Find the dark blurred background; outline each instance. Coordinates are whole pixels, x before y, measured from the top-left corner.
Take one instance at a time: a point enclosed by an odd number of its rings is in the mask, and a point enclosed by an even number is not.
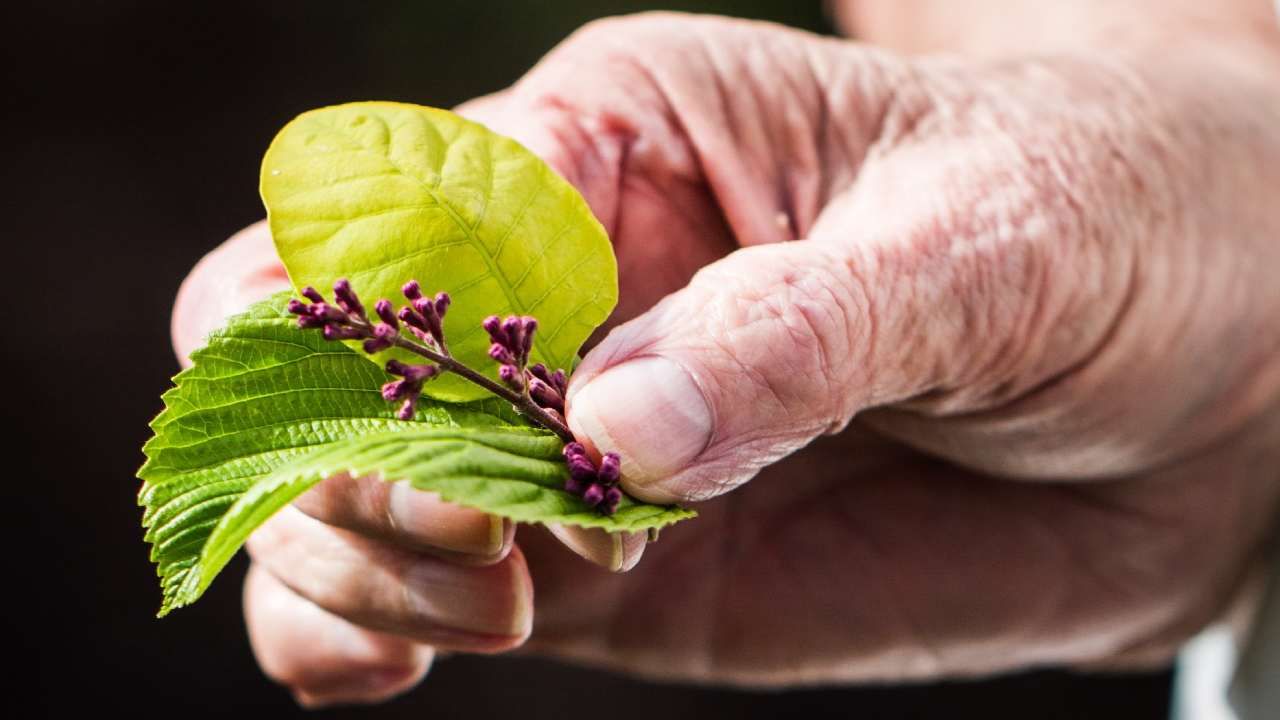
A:
[[[263,213],[256,191],[259,160],[272,135],[297,112],[355,99],[401,100],[445,107],[506,86],[574,28],[595,17],[659,8],[759,17],[826,33],[832,29],[818,0],[664,2],[559,0],[555,3],[442,0],[364,2],[115,0],[110,2],[7,2],[2,12],[5,94],[1,197],[9,328],[3,335],[11,382],[6,410],[11,448],[6,531],[9,564],[6,620],[10,671],[2,698],[7,717],[69,717],[87,710],[133,717],[212,717],[255,708],[280,718],[301,715],[286,692],[263,678],[250,653],[238,606],[244,558],[233,564],[201,602],[160,622],[153,618],[160,595],[133,504],[141,447],[169,376],[178,369],[167,337],[170,305],[185,273],[200,256]],[[1045,671],[988,681],[774,693],[747,693],[652,684],[532,659],[456,657],[439,661],[424,686],[388,706],[335,711],[340,717],[717,718],[809,717],[928,718],[982,717],[1163,719],[1168,709],[1169,675],[1091,676]],[[15,331],[21,318],[34,319],[33,338]]]

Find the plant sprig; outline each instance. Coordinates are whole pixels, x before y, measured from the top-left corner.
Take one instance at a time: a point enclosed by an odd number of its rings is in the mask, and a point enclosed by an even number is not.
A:
[[[383,399],[401,404],[396,416],[403,420],[412,420],[425,383],[449,371],[511,403],[516,412],[557,435],[565,444],[564,455],[570,472],[564,488],[604,514],[613,514],[621,502],[620,459],[616,453],[606,453],[597,466],[582,444],[578,443],[564,420],[564,399],[568,377],[563,368],[550,372],[543,364],[528,364],[538,323],[530,316],[487,317],[482,324],[492,341],[488,356],[499,364],[500,384],[450,354],[443,329],[443,319],[453,301],[446,291],[431,297],[423,294],[418,280],[407,281],[400,291],[410,303],[397,310],[388,299],[379,299],[373,308],[378,320],[372,321],[349,280],[342,278],[334,283],[332,304],[311,285],[300,292],[309,302],[294,298],[287,305],[301,329],[317,329],[329,341],[359,340],[364,351],[372,355],[395,346],[424,358],[432,363],[410,364],[392,358],[385,363],[387,373],[401,378],[382,385]]]
[[[567,372],[584,342],[609,316],[618,301],[617,265],[607,233],[576,189],[519,143],[445,110],[398,103],[362,102],[317,109],[300,115],[278,133],[263,159],[260,188],[277,254],[297,286],[331,287],[342,276],[357,278],[366,297],[407,297],[406,308],[383,301],[365,309],[347,282],[339,283],[331,303],[309,288],[305,302],[282,294],[263,300],[212,333],[164,395],[164,409],[151,424],[138,499],[162,590],[161,615],[198,599],[254,529],[323,479],[341,474],[403,483],[452,503],[520,522],[565,525],[615,532],[653,531],[696,515],[692,510],[643,502],[621,493],[617,456],[598,459],[573,439],[565,421]],[[416,285],[396,282],[416,275],[450,291],[427,298]],[[464,330],[483,325],[489,337]],[[298,323],[320,332],[298,332]]]
[[[401,290],[411,304],[396,312],[388,299],[380,299],[374,306],[380,322],[371,322],[362,304],[346,278],[335,282],[334,291],[337,308],[329,304],[315,288],[308,286],[301,291],[311,304],[294,299],[287,309],[297,316],[300,328],[320,328],[326,340],[364,340],[362,346],[367,353],[373,354],[391,347],[401,348],[432,361],[436,365],[407,365],[396,360],[387,361],[386,371],[405,379],[384,385],[384,395],[389,400],[403,400],[400,419],[411,419],[422,383],[435,377],[441,372],[451,372],[509,402],[531,420],[555,433],[567,443],[575,439],[563,419],[562,388],[554,388],[544,366],[526,367],[537,323],[535,318],[510,316],[504,322],[494,315],[486,319],[484,325],[494,342],[489,355],[501,363],[500,376],[509,387],[501,385],[453,357],[445,340],[442,321],[452,300],[447,292],[440,292],[433,298],[423,296],[418,281],[410,280]],[[411,339],[400,332],[401,321],[418,340]],[[533,399],[535,393],[547,403],[545,407]],[[557,370],[555,374],[563,384],[564,370]]]

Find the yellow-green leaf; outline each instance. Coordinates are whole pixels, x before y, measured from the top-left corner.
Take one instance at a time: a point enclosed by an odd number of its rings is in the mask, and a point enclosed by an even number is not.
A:
[[[381,296],[397,301],[400,286],[408,279],[418,279],[426,292],[449,291],[454,301],[444,324],[451,350],[462,362],[477,368],[494,367],[486,356],[488,341],[479,324],[486,315],[533,315],[541,324],[533,358],[553,368],[571,368],[579,348],[594,329],[606,319],[617,301],[616,265],[608,237],[579,193],[540,159],[514,141],[445,110],[398,103],[364,102],[319,109],[301,115],[279,132],[262,162],[261,189],[276,246],[295,286],[313,285],[326,293],[336,279],[348,276],[369,306]],[[431,396],[454,401],[480,398],[484,391],[453,376],[427,386]]]

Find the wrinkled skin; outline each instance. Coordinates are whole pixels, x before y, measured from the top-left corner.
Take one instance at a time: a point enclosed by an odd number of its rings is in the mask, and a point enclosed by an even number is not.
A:
[[[629,492],[657,500],[698,501],[699,519],[665,531],[657,544],[566,529],[513,528],[473,512],[419,499],[420,530],[394,520],[392,492],[372,481],[334,478],[254,535],[245,609],[259,662],[306,703],[380,699],[413,685],[427,669],[433,647],[475,651],[525,649],[654,677],[767,685],[984,673],[1036,665],[1134,666],[1167,661],[1188,636],[1228,610],[1258,559],[1280,498],[1280,202],[1280,65],[1209,53],[1153,68],[1136,57],[1062,53],[1035,59],[912,58],[771,26],[712,18],[651,15],[594,23],[564,42],[511,90],[467,104],[461,111],[527,144],[582,190],[616,244],[623,294],[613,325],[575,374],[569,420],[597,448],[621,451]],[[203,262],[184,288],[174,319],[182,355],[229,309],[283,283],[264,229],[256,225]],[[667,358],[688,376],[669,385],[709,405],[709,426],[677,417],[665,434],[641,411],[628,388],[658,374],[651,359],[635,374],[619,369],[633,357]],[[614,571],[593,567],[560,545]]]

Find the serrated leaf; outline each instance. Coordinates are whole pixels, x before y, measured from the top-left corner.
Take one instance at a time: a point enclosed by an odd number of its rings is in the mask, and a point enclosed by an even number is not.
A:
[[[186,580],[195,584],[188,592],[198,596],[259,524],[321,480],[344,473],[354,477],[374,476],[389,481],[408,481],[418,490],[436,492],[442,499],[523,522],[554,522],[615,531],[635,531],[660,528],[693,516],[694,512],[677,507],[649,505],[626,497],[612,516],[601,515],[562,489],[566,473],[561,454],[562,442],[553,435],[523,428],[462,428],[429,428],[364,436],[341,441],[284,466],[255,484],[228,509],[210,535],[201,559],[202,572]]]
[[[533,358],[553,368],[571,368],[579,348],[594,329],[606,319],[617,301],[616,264],[608,237],[578,192],[532,153],[514,141],[445,110],[397,103],[363,102],[320,109],[300,115],[277,135],[263,160],[261,189],[276,247],[296,287],[310,284],[326,291],[339,277],[348,277],[369,304],[379,298],[399,299],[399,288],[406,279],[418,279],[426,290],[451,292],[454,302],[444,324],[453,354],[472,367],[492,367],[486,356],[489,341],[479,327],[484,315],[535,315],[541,327]],[[431,396],[454,401],[480,398],[483,391],[452,376],[427,386]]]
[[[625,531],[659,527],[693,515],[688,511],[625,501],[617,514],[605,518],[559,487],[565,477],[558,438],[529,424],[497,398],[457,405],[424,399],[413,422],[398,420],[378,389],[390,376],[345,345],[323,341],[319,333],[299,330],[284,308],[288,295],[281,294],[236,317],[192,355],[193,366],[175,377],[175,387],[164,394],[166,409],[151,423],[155,434],[143,448],[148,459],[137,475],[145,481],[139,494],[146,534],[162,585],[162,614],[196,600],[256,526],[323,477],[343,471],[407,480],[422,489],[438,492],[449,501],[529,522],[556,522]]]

